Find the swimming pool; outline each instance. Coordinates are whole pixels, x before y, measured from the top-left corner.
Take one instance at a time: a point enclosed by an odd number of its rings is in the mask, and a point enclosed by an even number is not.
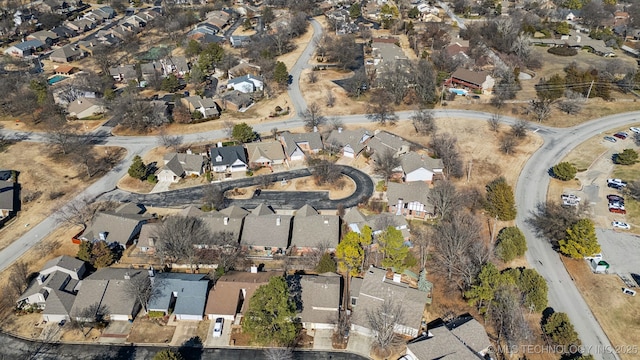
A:
[[[49,85],[52,85],[56,83],[64,80],[68,78],[67,77],[62,75],[55,75],[47,81]]]
[[[448,90],[452,93],[454,93],[461,96],[465,96],[466,95],[468,91],[463,89],[451,88]]]

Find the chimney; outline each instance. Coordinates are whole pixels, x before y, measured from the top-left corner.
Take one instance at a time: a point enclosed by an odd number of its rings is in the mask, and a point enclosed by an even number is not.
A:
[[[402,199],[398,199],[398,202],[396,206],[397,207],[396,211],[396,215],[402,215],[403,204],[403,200]]]
[[[99,240],[104,241],[106,241],[108,233],[106,232],[100,232],[99,235]]]
[[[192,154],[192,150],[191,149],[187,149],[186,152],[188,154]]]
[[[342,133],[343,129],[342,127],[338,127],[338,133]]]
[[[251,266],[250,269],[250,273],[258,273],[258,267],[256,266]]]
[[[155,245],[155,239],[151,237],[148,240],[149,245],[150,247],[154,247]]]
[[[125,272],[124,277],[125,280],[130,280],[130,276],[128,272]]]
[[[281,224],[281,219],[282,218],[278,217],[276,219],[276,226],[280,226]]]
[[[229,217],[224,217],[223,221],[224,225],[228,225],[229,221]]]
[[[397,283],[401,283],[401,274],[394,273],[393,276],[393,282]]]
[[[222,142],[218,141],[220,142],[217,142],[217,147],[219,148],[223,147]]]

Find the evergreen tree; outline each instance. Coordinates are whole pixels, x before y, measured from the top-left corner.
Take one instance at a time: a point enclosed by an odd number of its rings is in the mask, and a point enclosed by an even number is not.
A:
[[[624,149],[622,153],[615,154],[614,161],[616,164],[627,165],[632,165],[638,162],[638,152],[632,149]]]
[[[593,221],[589,219],[579,219],[576,223],[566,230],[567,236],[565,239],[559,241],[560,252],[569,257],[578,259],[598,253],[602,250],[601,249],[596,237],[595,228]]]
[[[280,85],[285,86],[288,84],[289,80],[289,74],[286,66],[287,65],[282,62],[278,61],[275,66],[273,76],[275,82]]]
[[[523,269],[517,281],[518,288],[524,293],[524,307],[530,307],[537,312],[540,312],[546,308],[548,304],[548,287],[544,278],[534,269]]]
[[[358,233],[351,231],[346,234],[336,248],[336,257],[338,260],[338,269],[342,272],[344,272],[351,276],[357,276],[360,272],[364,256],[363,248],[361,245],[361,237]]]
[[[224,50],[219,44],[215,43],[209,43],[207,47],[202,50],[199,56],[198,63],[199,68],[206,72],[214,69],[216,64],[220,62],[224,56]]]
[[[569,181],[574,179],[577,173],[577,169],[571,163],[567,162],[562,162],[555,165],[552,169],[553,175],[558,179],[564,181]]]
[[[487,194],[486,195],[486,205],[485,207],[490,216],[496,217],[502,221],[507,221],[514,220],[516,216],[516,210],[514,197],[512,188],[507,183],[505,177],[500,177],[489,183],[486,187]]]
[[[76,256],[78,259],[87,262],[91,263],[92,243],[88,241],[82,241],[79,245],[78,252]]]
[[[506,227],[501,230],[497,237],[496,255],[505,262],[508,262],[516,258],[524,255],[527,249],[526,240],[524,235],[520,229],[516,227]]]
[[[377,240],[380,246],[379,250],[383,255],[382,265],[385,267],[389,267],[394,268],[396,272],[403,272],[405,268],[404,262],[409,252],[409,248],[404,243],[404,238],[401,231],[392,226],[390,226],[378,236]]]
[[[112,251],[108,244],[104,241],[97,241],[93,246],[91,254],[92,264],[94,267],[99,268],[107,267],[114,263],[115,259]]]
[[[324,253],[318,263],[316,267],[316,270],[318,273],[335,272],[337,271],[337,266],[335,261],[330,253]]]
[[[489,262],[484,265],[478,275],[476,284],[472,285],[471,289],[465,292],[464,296],[468,301],[471,306],[475,305],[481,313],[485,313],[489,307],[492,301],[495,297],[495,291],[498,289],[499,285],[505,282],[505,280],[494,264]]]
[[[169,92],[174,92],[178,90],[180,86],[179,82],[177,78],[174,74],[169,74],[167,77],[162,80],[161,89],[161,90]]]
[[[247,143],[252,141],[256,139],[256,134],[251,126],[243,122],[238,124],[234,125],[232,132],[232,137],[236,140],[243,143]]]
[[[571,345],[580,345],[581,342],[577,334],[566,313],[559,312],[551,314],[542,328],[544,332],[556,345],[561,345],[569,347]]]
[[[183,357],[180,355],[181,354],[170,349],[166,349],[159,352],[153,357],[153,360],[183,360]]]
[[[295,306],[292,301],[286,281],[283,277],[279,276],[271,278],[268,284],[260,286],[249,300],[249,305],[242,326],[243,331],[251,336],[254,343],[266,345],[287,346],[293,343],[297,335],[297,330],[295,322],[293,320],[295,316]]]
[[[133,178],[141,180],[146,179],[146,175],[147,171],[146,166],[139,155],[137,155],[133,158],[133,162],[128,170],[128,174]]]

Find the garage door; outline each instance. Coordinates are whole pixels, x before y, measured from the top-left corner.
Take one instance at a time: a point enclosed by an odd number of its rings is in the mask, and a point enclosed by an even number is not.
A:
[[[192,315],[180,314],[176,314],[176,320],[186,320],[199,321],[203,320],[203,317],[200,315]]]
[[[63,320],[67,320],[67,317],[64,315],[43,315],[43,320],[47,322],[57,322],[57,323]]]
[[[113,321],[127,321],[129,320],[129,316],[127,315],[110,315],[110,320]]]

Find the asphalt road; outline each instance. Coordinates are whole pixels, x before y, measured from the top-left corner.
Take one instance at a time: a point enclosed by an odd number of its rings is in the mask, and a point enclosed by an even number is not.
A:
[[[0,343],[4,346],[0,347],[0,359],[9,358],[19,360],[130,360],[150,360],[158,352],[168,348],[153,346],[129,346],[86,344],[63,344],[34,342],[22,340],[0,332]],[[179,351],[186,360],[239,360],[250,359],[261,360],[267,358],[263,350],[257,349],[227,348],[190,348],[184,347],[175,349]],[[356,354],[344,352],[306,351],[294,351],[293,358],[297,360],[324,360],[328,359],[343,360],[362,360],[366,358]]]
[[[373,194],[374,188],[373,182],[369,176],[361,171],[351,167],[338,165],[342,174],[351,177],[357,186],[355,192],[345,199],[330,200],[322,191],[323,196],[316,192],[270,192],[264,191],[258,196],[251,199],[236,200],[226,199],[225,205],[236,205],[247,208],[255,208],[262,202],[275,208],[290,209],[298,209],[307,204],[319,210],[324,209],[336,209],[339,203],[346,208],[354,206]],[[155,207],[180,207],[188,205],[201,205],[205,186],[187,188],[152,194],[137,194],[116,190],[103,194],[101,198],[107,200],[136,202]],[[212,184],[222,191],[262,184],[264,177],[268,177],[271,182],[277,182],[288,179],[310,176],[311,172],[305,168],[271,174],[221,182]]]
[[[309,67],[310,67],[309,62],[315,51],[317,41],[321,38],[323,31],[322,26],[316,20],[311,18],[310,21],[314,33],[307,46],[301,54],[294,65],[289,71],[291,78],[291,83],[288,88],[288,94],[292,102],[293,110],[294,108],[296,116],[301,116],[306,109],[306,102],[303,97],[299,87],[301,71]]]

